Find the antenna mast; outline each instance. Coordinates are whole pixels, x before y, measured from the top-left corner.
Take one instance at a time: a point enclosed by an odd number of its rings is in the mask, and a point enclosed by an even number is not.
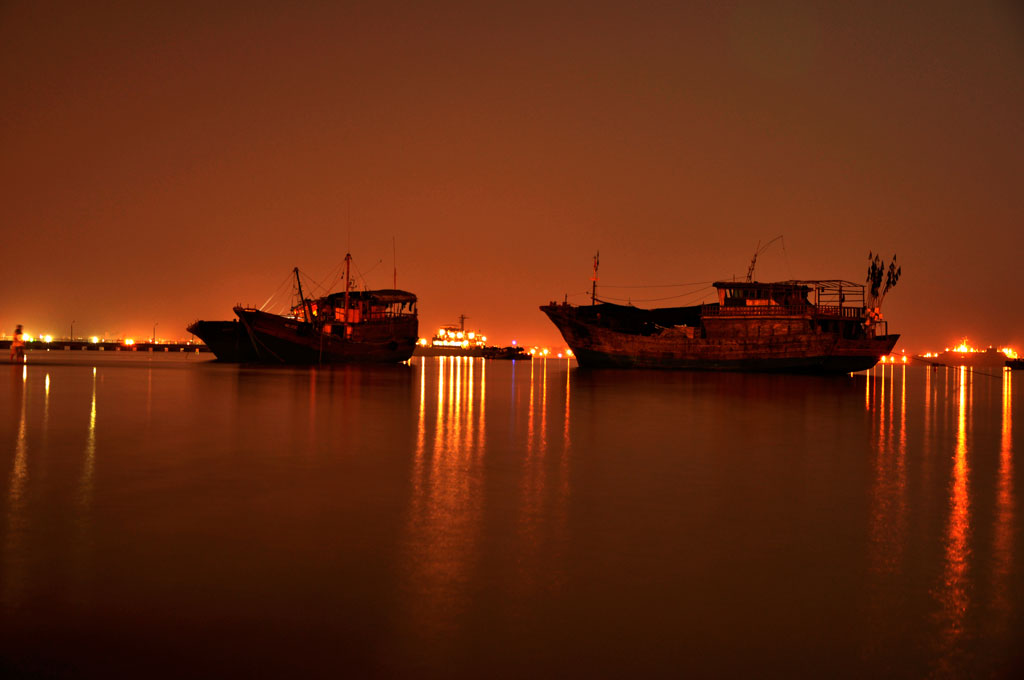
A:
[[[345,318],[345,337],[348,338],[349,332],[349,316],[350,318],[349,303],[350,275],[350,265],[351,257],[350,253],[346,253],[345,259],[346,269],[346,275],[344,296]]]
[[[599,258],[599,249],[594,256],[593,265],[592,290],[592,305],[596,305],[596,284],[598,280]]]
[[[775,242],[783,239],[783,235],[779,235],[767,243],[762,247],[759,240],[758,242],[758,246],[752,258],[745,280],[748,283],[752,282],[757,258],[759,254],[765,251],[769,246]],[[783,242],[783,250],[784,248],[784,240]]]

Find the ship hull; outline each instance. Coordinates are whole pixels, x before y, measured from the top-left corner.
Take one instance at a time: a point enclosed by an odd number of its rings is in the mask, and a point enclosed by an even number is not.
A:
[[[346,363],[397,363],[409,360],[416,345],[418,325],[415,317],[398,317],[349,325],[351,333],[346,336],[343,324],[334,325],[337,334],[322,331],[303,321],[259,311],[235,308],[235,312],[248,334],[260,361],[272,363],[301,364]]]
[[[580,318],[575,307],[567,305],[548,305],[541,308],[558,328],[580,366],[588,368],[626,368],[836,374],[867,370],[892,351],[899,337],[895,335],[851,339],[842,337],[837,333],[801,332],[807,325],[804,318],[770,320],[762,318],[750,321],[743,333],[722,334],[717,337],[701,337],[692,329],[670,329],[646,335],[620,332]]]
[[[187,330],[202,340],[215,356],[216,360],[227,363],[240,363],[257,361],[258,357],[248,333],[243,325],[237,320],[215,321],[207,321],[199,320],[188,326]]]

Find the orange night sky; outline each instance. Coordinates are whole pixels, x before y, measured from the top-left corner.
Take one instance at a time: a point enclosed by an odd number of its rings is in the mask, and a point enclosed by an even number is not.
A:
[[[757,279],[864,278],[869,250],[898,254],[904,277],[886,300],[885,315],[907,353],[949,346],[966,334],[975,345],[1024,345],[1021,260],[1024,204],[1024,12],[1018,2],[551,2],[271,3],[252,0],[243,3],[3,2],[0,7],[3,282],[0,334],[22,322],[30,333],[68,334],[148,337],[185,338],[187,322],[232,317],[232,304],[262,304],[296,266],[318,281],[338,269],[348,248],[368,287],[392,287],[392,240],[397,244],[398,285],[419,295],[421,336],[464,313],[496,343],[562,343],[537,306],[555,298],[586,302],[593,255],[600,248],[602,284],[678,284],[744,276],[757,242],[785,236],[759,257]],[[647,303],[701,287],[605,289],[604,296],[657,305],[696,304],[702,294]]]

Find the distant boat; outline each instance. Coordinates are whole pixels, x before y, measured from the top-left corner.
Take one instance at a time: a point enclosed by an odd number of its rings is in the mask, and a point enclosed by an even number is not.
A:
[[[513,360],[517,359],[530,360],[531,355],[518,346],[502,346],[486,345],[487,338],[478,331],[466,331],[465,326],[466,315],[460,315],[458,325],[448,325],[443,327],[428,341],[424,340],[415,348],[414,355],[430,357],[435,356],[458,356]]]
[[[201,339],[216,357],[217,361],[236,363],[254,362],[259,359],[248,333],[243,325],[237,320],[213,321],[200,320],[194,322],[187,327],[188,331]]]
[[[878,309],[865,305],[865,286],[838,280],[771,282],[715,282],[719,302],[693,306],[650,309],[598,301],[583,306],[553,302],[540,308],[558,328],[581,367],[600,367],[789,372],[839,374],[869,369],[891,352],[900,335],[887,333],[887,322],[881,321]]]
[[[933,354],[914,355],[912,359],[916,362],[923,363],[928,365],[954,367],[964,366],[974,368],[999,368],[1009,364],[1013,360],[1008,360],[1006,355],[1001,351],[991,347],[983,351],[970,348],[964,343],[960,347]]]
[[[1024,358],[1017,358],[1013,359],[1006,359],[1005,366],[1013,370],[1024,370]]]
[[[304,298],[298,268],[294,270],[299,292],[299,303],[286,315],[278,315],[240,306],[233,309],[249,337],[259,361],[273,363],[299,363],[306,364],[356,362],[391,363],[406,361],[411,357],[418,338],[417,296],[410,292],[394,289],[354,291],[349,288],[349,269],[351,256],[346,254],[346,290],[316,299]]]

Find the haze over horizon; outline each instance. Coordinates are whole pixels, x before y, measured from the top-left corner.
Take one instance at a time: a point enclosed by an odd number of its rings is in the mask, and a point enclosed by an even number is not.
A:
[[[958,344],[1024,346],[1024,315],[1020,310],[1024,159],[1024,8],[1012,1],[873,3],[727,2],[673,3],[273,3],[3,3],[0,7],[0,67],[3,105],[0,219],[4,227],[6,293],[0,302],[0,335],[22,323],[29,332],[79,336],[148,337],[184,338],[193,319],[230,319],[234,303],[262,305],[298,266],[313,281],[331,279],[351,251],[360,287],[399,287],[417,293],[423,337],[464,314],[496,344],[564,344],[538,306],[551,300],[588,301],[593,253],[601,253],[599,296],[654,306],[696,304],[711,280],[743,278],[757,244],[785,236],[759,256],[756,279],[864,279],[869,251],[898,257],[904,275],[885,301],[885,316],[907,354]],[[688,283],[678,288],[614,288]]]

